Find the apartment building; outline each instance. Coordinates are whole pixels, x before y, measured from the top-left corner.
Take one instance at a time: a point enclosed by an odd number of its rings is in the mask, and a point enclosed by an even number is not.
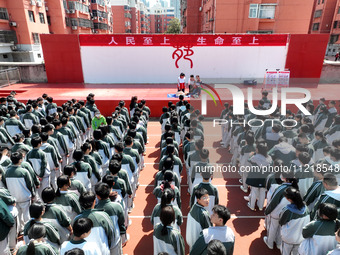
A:
[[[150,32],[153,33],[165,33],[168,27],[169,23],[175,16],[175,11],[173,7],[169,7],[165,8],[158,2],[158,3],[149,9],[150,17]]]
[[[334,55],[340,51],[340,37],[339,39],[340,31],[340,0],[315,0],[313,13],[310,26],[310,33],[313,34],[325,33],[330,34],[330,38],[327,50],[326,55]]]
[[[181,0],[181,20],[182,28],[184,33],[290,33],[295,34],[308,33],[313,5],[313,0],[308,0],[241,0],[237,1],[227,0],[221,0],[217,1],[213,0],[194,1],[186,0]]]

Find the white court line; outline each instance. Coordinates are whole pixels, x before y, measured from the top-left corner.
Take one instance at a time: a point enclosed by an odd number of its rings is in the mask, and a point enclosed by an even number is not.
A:
[[[263,219],[266,217],[264,216],[243,216],[231,215],[231,218],[236,219],[238,218],[243,219]],[[138,219],[151,218],[151,216],[129,216],[130,219]],[[183,216],[183,218],[187,218],[187,216]]]

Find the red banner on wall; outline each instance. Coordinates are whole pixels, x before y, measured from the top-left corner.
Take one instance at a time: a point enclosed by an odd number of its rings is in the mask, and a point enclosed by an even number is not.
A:
[[[286,46],[288,39],[288,34],[219,34],[211,35],[206,34],[188,35],[158,34],[123,34],[101,35],[79,35],[80,46],[110,46],[112,47],[127,46],[131,47],[136,46],[162,46],[179,47],[186,46],[184,47],[208,46],[238,46]]]

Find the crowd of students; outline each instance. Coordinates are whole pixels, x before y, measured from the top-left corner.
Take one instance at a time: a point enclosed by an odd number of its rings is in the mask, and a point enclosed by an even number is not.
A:
[[[51,97],[45,94],[35,100],[29,100],[25,105],[15,99],[15,91],[7,97],[0,98],[0,147],[0,254],[16,254],[20,255],[47,254],[77,255],[84,254],[122,254],[122,248],[130,238],[126,231],[131,224],[128,214],[132,211],[140,172],[144,167],[145,145],[147,141],[147,124],[151,113],[144,100],[139,101],[134,96],[128,110],[125,106],[125,102],[121,100],[110,117],[103,117],[96,106],[93,93],[89,94],[85,102],[72,99],[60,106],[56,105]],[[18,238],[23,237],[23,242],[18,242]]]
[[[147,127],[151,112],[144,101],[133,96],[128,110],[121,100],[111,116],[103,117],[95,104],[94,95],[90,93],[85,102],[73,99],[60,106],[53,103],[53,98],[45,94],[41,97],[23,104],[15,99],[15,91],[6,98],[0,98],[0,250],[5,254],[65,254],[69,255],[88,254],[122,254],[122,248],[130,238],[127,231],[131,223],[129,214],[133,209],[140,172],[144,167],[145,146],[148,142]],[[340,117],[337,113],[335,100],[325,104],[326,100],[321,98],[316,108],[311,101],[303,105],[313,115],[305,115],[301,112],[294,113],[288,110],[285,116],[280,116],[278,108],[270,116],[256,116],[250,112],[245,104],[245,116],[233,115],[233,107],[226,103],[219,119],[234,120],[221,123],[222,135],[221,145],[232,153],[231,164],[240,167],[240,192],[250,193],[244,197],[250,210],[264,210],[266,234],[263,240],[270,250],[276,245],[283,254],[339,254],[336,241],[340,241],[339,219],[340,195],[339,180],[340,154]],[[211,167],[208,149],[204,147],[204,116],[181,96],[176,104],[169,102],[160,118],[161,132],[159,170],[155,176],[153,193],[159,202],[154,207],[151,218],[153,228],[153,254],[185,254],[185,242],[189,245],[190,254],[233,254],[235,239],[232,229],[226,225],[231,216],[229,210],[219,203],[218,189],[213,184],[213,172],[202,170]],[[183,221],[181,195],[182,175],[186,175],[191,210],[187,216],[185,241],[181,234]],[[271,108],[268,92],[264,92],[257,109],[264,110]],[[247,123],[251,119],[263,125],[231,125],[231,123]],[[23,236],[23,245],[17,245],[18,236]],[[271,167],[281,171],[267,171]],[[284,120],[284,126],[275,120]],[[254,169],[251,171],[241,171],[241,169]]]

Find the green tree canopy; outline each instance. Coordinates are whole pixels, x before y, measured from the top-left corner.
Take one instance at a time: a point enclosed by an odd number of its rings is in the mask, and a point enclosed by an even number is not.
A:
[[[180,22],[178,18],[175,18],[170,21],[168,26],[167,29],[166,33],[169,34],[177,34],[181,33],[181,27]]]

